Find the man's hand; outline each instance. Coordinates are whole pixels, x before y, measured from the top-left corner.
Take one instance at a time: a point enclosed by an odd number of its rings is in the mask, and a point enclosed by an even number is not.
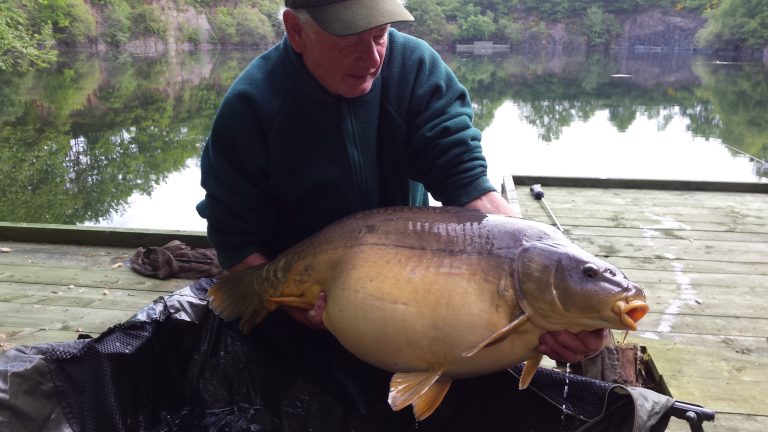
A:
[[[583,331],[575,334],[566,331],[550,332],[545,333],[540,336],[539,343],[536,349],[539,353],[546,355],[555,360],[571,363],[577,363],[595,355],[605,346],[608,333],[607,329],[599,329],[591,331]]]
[[[488,214],[497,214],[522,218],[522,215],[519,210],[508,203],[498,192],[493,191],[487,193],[472,201],[471,201],[462,207],[476,209]]]
[[[327,296],[325,292],[321,292],[315,302],[313,309],[308,311],[305,309],[293,307],[282,307],[281,310],[308,327],[316,329],[325,329],[322,317],[324,309],[325,309]]]

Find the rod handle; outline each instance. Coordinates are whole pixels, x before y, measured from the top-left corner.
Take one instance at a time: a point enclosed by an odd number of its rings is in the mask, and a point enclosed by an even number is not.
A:
[[[540,184],[535,184],[530,187],[530,191],[533,196],[536,200],[542,200],[544,196],[544,192]]]

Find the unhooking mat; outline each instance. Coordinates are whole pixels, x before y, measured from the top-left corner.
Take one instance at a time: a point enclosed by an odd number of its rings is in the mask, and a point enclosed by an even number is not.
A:
[[[191,286],[155,301],[124,323],[112,327],[95,339],[17,347],[0,355],[0,432],[47,431],[51,432],[194,431],[376,432],[381,431],[660,431],[666,428],[673,399],[648,390],[628,388],[541,368],[526,391],[517,390],[520,367],[487,376],[456,380],[438,410],[426,420],[416,423],[409,408],[393,413],[387,403],[389,374],[361,362],[342,348],[328,332],[308,329],[281,313],[272,313],[250,334],[244,337],[233,324],[224,322],[209,310],[206,293],[213,280],[203,278]]]

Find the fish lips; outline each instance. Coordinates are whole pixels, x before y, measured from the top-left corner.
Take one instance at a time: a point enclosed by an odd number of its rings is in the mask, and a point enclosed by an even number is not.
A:
[[[621,299],[614,303],[613,308],[613,313],[617,315],[621,321],[627,328],[627,330],[635,331],[638,327],[637,323],[649,312],[649,306],[644,300],[636,299]]]

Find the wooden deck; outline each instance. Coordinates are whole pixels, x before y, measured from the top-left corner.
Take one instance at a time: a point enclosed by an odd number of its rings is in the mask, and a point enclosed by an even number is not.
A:
[[[768,194],[762,186],[742,193],[722,186],[724,192],[636,189],[637,183],[616,183],[611,187],[564,187],[557,184],[574,184],[546,179],[516,178],[517,196],[511,188],[512,179],[506,181],[508,196],[519,204],[526,218],[552,223],[540,202],[529,196],[528,185],[535,181],[544,185],[546,201],[569,237],[577,244],[619,266],[633,280],[645,288],[652,310],[629,340],[646,346],[674,397],[718,411],[716,422],[704,424],[707,431],[768,431],[768,311],[764,305],[768,294]],[[195,245],[204,241],[201,233],[145,233],[139,242],[131,230],[114,230],[105,237],[102,230],[0,223],[0,247],[11,251],[0,253],[0,350],[19,345],[69,340],[81,333],[96,334],[125,319],[156,298],[189,284],[183,280],[158,281],[137,275],[122,265],[138,246],[159,246],[169,239],[178,238]],[[686,423],[673,419],[669,431],[688,431]],[[88,246],[94,242],[121,246]],[[46,239],[62,244],[40,243]]]
[[[722,192],[634,189],[632,183],[617,183],[617,188],[578,188],[547,185],[547,179],[516,179],[516,200],[526,218],[552,223],[541,202],[529,194],[529,184],[542,183],[546,203],[570,239],[587,250],[622,268],[628,277],[646,289],[651,311],[640,323],[640,329],[630,335],[628,341],[646,346],[674,397],[718,411],[716,421],[704,425],[706,431],[768,431],[768,310],[765,306],[768,298],[768,192]],[[673,419],[669,430],[689,431],[685,422]],[[512,190],[507,194],[515,201]],[[508,179],[504,184],[515,184]]]

